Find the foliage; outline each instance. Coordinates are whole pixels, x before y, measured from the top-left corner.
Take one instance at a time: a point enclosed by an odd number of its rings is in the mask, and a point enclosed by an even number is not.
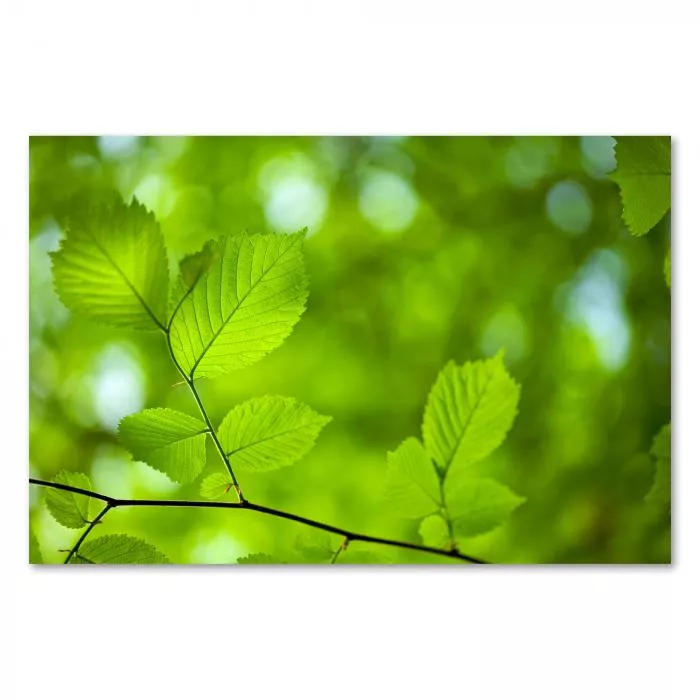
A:
[[[667,174],[643,177],[643,157],[658,165],[658,147],[601,137],[289,138],[30,138],[30,474],[53,482],[61,471],[87,476],[97,492],[124,499],[204,499],[237,504],[240,490],[252,501],[362,533],[381,534],[393,540],[461,551],[496,562],[657,562],[670,560],[668,509],[647,498],[663,462],[648,449],[670,417],[670,256]],[[272,560],[296,563],[306,556],[296,544],[309,526],[255,513],[202,508],[121,508],[100,518],[78,549],[103,536],[125,534],[149,540],[176,562],[231,562],[262,551]],[[226,416],[266,397],[278,397],[332,420],[312,440],[280,469],[237,470],[235,453],[227,457],[238,485],[221,457]],[[70,506],[73,529],[52,520],[46,494],[31,488],[30,517],[45,563],[59,562],[95,520],[101,504],[91,498],[87,515]],[[383,556],[401,564],[451,560],[420,551],[352,541],[333,533],[323,557],[338,564]],[[506,376],[497,414],[481,418],[481,400],[460,441],[458,430],[473,403],[466,386],[480,386],[491,364]],[[136,417],[167,409],[198,425],[199,435],[158,424],[155,444],[148,424],[132,445],[123,429]],[[389,454],[412,458],[414,468],[438,480],[437,502],[400,471]],[[455,394],[436,402],[430,421],[425,418],[437,377],[454,377]],[[258,299],[281,304],[263,327]],[[264,255],[278,259],[283,280],[265,273]],[[393,476],[409,495],[381,498]],[[227,285],[234,260],[242,285]],[[476,509],[474,500],[491,502],[493,513]],[[241,442],[240,455],[263,454]],[[654,183],[658,193],[634,195]]]

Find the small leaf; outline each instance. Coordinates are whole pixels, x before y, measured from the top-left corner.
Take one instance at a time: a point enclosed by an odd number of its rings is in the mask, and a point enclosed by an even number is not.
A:
[[[416,438],[408,438],[395,451],[388,453],[388,474],[385,489],[385,497],[397,515],[410,518],[420,518],[436,511],[441,506],[440,487],[438,476],[424,448]]]
[[[442,516],[438,514],[432,514],[423,520],[420,526],[419,531],[423,542],[426,546],[443,549],[449,549],[450,545],[450,537],[448,524]]]
[[[520,395],[519,385],[511,378],[506,369],[501,352],[486,361],[468,362],[461,367],[450,361],[439,375],[430,393],[424,415],[423,424],[424,443],[430,456],[442,470],[447,471],[453,464],[461,469],[486,457],[502,443],[514,420]]]
[[[257,553],[237,558],[237,563],[243,565],[261,564],[266,565],[284,564],[288,563],[277,559],[268,554],[262,553]]]
[[[654,439],[651,451],[656,460],[656,472],[653,485],[645,499],[647,503],[661,511],[668,511],[671,506],[671,427],[670,422],[658,432]]]
[[[57,252],[52,254],[54,281],[58,295],[69,309],[111,325],[142,330],[153,330],[163,326],[167,299],[169,274],[163,238],[154,216],[135,200],[128,207],[116,193],[106,201],[75,207],[76,214],[67,223],[66,236]]]
[[[671,249],[669,248],[665,257],[664,266],[664,275],[667,286],[671,289]]]
[[[306,563],[322,563],[329,562],[335,553],[335,548],[333,547],[329,533],[318,530],[313,530],[309,532],[298,536],[296,542],[296,552],[300,561]]]
[[[62,525],[69,528],[78,529],[85,527],[90,522],[89,515],[90,497],[58,489],[50,488],[46,490],[45,501],[51,515]],[[54,478],[55,483],[91,490],[91,482],[87,475],[77,472],[60,471]]]
[[[206,463],[206,426],[201,420],[175,410],[164,408],[149,409],[126,417],[119,423],[119,434],[122,441],[130,451],[135,459],[146,463],[165,474],[172,480],[179,483],[188,483],[200,474]]]
[[[455,535],[469,537],[485,533],[501,525],[509,517],[513,510],[523,503],[525,499],[515,494],[505,486],[490,479],[476,478],[461,478],[450,484],[449,477],[445,484],[445,499]]]
[[[37,539],[33,531],[30,526],[29,531],[29,562],[32,564],[43,564],[43,558],[39,544]]]
[[[268,471],[291,465],[305,455],[312,447],[320,431],[331,419],[316,413],[310,408],[294,399],[277,396],[267,396],[250,400],[237,406],[226,415],[217,433],[224,450],[229,457],[234,471]]]
[[[609,175],[620,187],[623,209],[623,217],[628,227],[633,235],[644,235],[658,223],[671,206],[671,139],[667,136],[631,136],[629,137],[616,137],[616,148],[617,170]]]
[[[221,472],[217,472],[206,477],[203,481],[200,488],[200,495],[204,498],[214,501],[219,500],[229,494],[233,488],[233,484],[229,475]]]
[[[251,365],[280,345],[289,334],[303,312],[307,294],[307,285],[302,256],[302,244],[305,234],[304,230],[292,236],[275,234],[230,236],[209,244],[209,248],[183,270],[183,274],[176,286],[175,295],[183,299],[174,315],[170,335],[173,353],[180,368],[191,377],[212,377]],[[192,284],[193,270],[204,261],[210,264],[209,269]]]
[[[80,564],[166,564],[170,563],[167,557],[153,546],[140,539],[125,535],[107,535],[86,541],[71,560],[71,563]]]

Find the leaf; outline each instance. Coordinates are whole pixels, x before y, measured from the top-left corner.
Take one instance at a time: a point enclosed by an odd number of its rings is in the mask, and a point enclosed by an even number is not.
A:
[[[125,535],[107,535],[86,541],[71,560],[71,563],[80,564],[166,564],[170,563],[167,557],[153,546],[140,539]]]
[[[70,310],[115,326],[144,330],[153,330],[162,326],[166,308],[169,275],[165,249],[161,232],[153,214],[135,200],[127,207],[116,194],[106,201],[82,206],[67,224],[66,236],[57,252],[52,254],[54,282],[59,297]]]
[[[69,528],[78,529],[85,527],[90,522],[89,515],[90,497],[85,495],[52,488],[48,488],[45,497],[46,504],[52,516],[62,525]],[[64,470],[58,473],[54,478],[55,483],[91,490],[92,486],[88,476],[78,472],[69,472]]]
[[[408,438],[393,452],[388,452],[388,474],[385,489],[385,497],[390,503],[392,508],[398,515],[409,518],[420,518],[436,511],[441,506],[440,485],[438,476],[424,448],[416,438]]]
[[[665,257],[664,264],[664,275],[667,286],[671,289],[671,249],[669,248]]]
[[[230,476],[221,472],[217,472],[206,477],[203,481],[200,488],[200,494],[202,497],[213,501],[218,500],[229,494],[233,486]]]
[[[211,377],[249,366],[280,345],[289,334],[303,312],[307,294],[307,283],[303,265],[302,248],[305,230],[293,235],[261,234],[249,236],[229,236],[215,243],[195,261],[198,265],[205,259],[211,266],[192,284],[188,284],[196,263],[186,267],[177,285],[177,292],[183,299],[174,315],[170,333],[170,340],[174,356],[181,369],[191,377]]]
[[[291,465],[305,455],[312,447],[320,431],[331,419],[321,415],[294,399],[277,396],[267,396],[253,399],[237,406],[228,413],[222,422],[217,434],[225,452],[230,459],[233,470],[252,471],[268,471]]]
[[[37,539],[33,531],[30,526],[29,531],[29,564],[43,564],[43,558],[39,544]]]
[[[500,525],[509,517],[513,510],[523,503],[525,499],[515,494],[505,486],[490,479],[462,477],[456,480],[445,480],[445,502],[450,515],[454,534],[458,536],[470,537],[488,532]]]
[[[172,480],[179,483],[188,483],[200,474],[206,463],[206,425],[199,419],[171,409],[164,408],[146,409],[145,411],[125,417],[120,423],[118,430],[121,439],[136,460],[144,462],[165,474]]]
[[[237,558],[237,563],[244,565],[261,564],[265,565],[276,564],[285,564],[286,562],[273,558],[271,555],[263,553],[256,553]]]
[[[647,503],[659,510],[669,511],[671,504],[671,427],[670,422],[658,432],[652,444],[651,452],[656,460],[656,472],[653,485],[645,499]]]
[[[644,235],[658,223],[671,206],[671,139],[667,136],[632,136],[630,137],[616,137],[616,148],[617,170],[609,175],[620,187],[623,209],[623,217],[628,227],[633,235]]]
[[[298,536],[296,542],[296,552],[300,561],[306,563],[325,563],[330,561],[335,552],[329,533],[323,531],[313,530],[309,532]]]
[[[448,524],[442,516],[436,513],[429,516],[422,521],[419,530],[423,543],[427,546],[443,549],[449,549],[450,545],[450,537]]]
[[[422,428],[424,441],[428,453],[440,468],[446,471],[454,464],[461,468],[477,462],[487,456],[502,443],[515,418],[520,394],[520,387],[510,376],[505,368],[502,351],[486,361],[467,362],[460,368],[452,361],[447,364],[438,377],[430,393],[424,415]]]

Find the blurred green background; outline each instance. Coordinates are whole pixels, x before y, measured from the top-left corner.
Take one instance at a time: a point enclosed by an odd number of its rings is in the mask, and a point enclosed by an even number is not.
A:
[[[430,387],[445,362],[484,358],[505,347],[508,370],[523,387],[519,413],[504,445],[478,467],[527,499],[503,528],[461,543],[464,552],[498,562],[659,562],[670,560],[669,522],[649,513],[642,500],[652,481],[654,466],[648,454],[655,434],[671,419],[670,293],[664,282],[663,262],[670,236],[669,214],[646,237],[632,238],[622,221],[619,189],[606,175],[615,168],[614,139],[606,137],[34,137],[30,139],[30,474],[47,480],[63,469],[88,472],[96,490],[121,498],[198,498],[199,481],[182,488],[142,463],[133,463],[114,432],[120,418],[145,407],[170,406],[196,415],[196,407],[171,364],[162,335],[110,329],[69,313],[53,291],[49,253],[57,248],[70,197],[113,188],[148,205],[160,220],[172,265],[211,238],[230,231],[309,231],[305,248],[311,289],[308,309],[284,345],[251,368],[198,385],[215,425],[235,403],[266,393],[293,396],[333,418],[308,456],[292,467],[242,478],[246,498],[365,533],[420,542],[416,523],[397,519],[382,500],[386,455],[407,436],[420,436],[421,413]],[[254,513],[187,509],[125,508],[112,511],[94,535],[122,532],[149,540],[176,563],[231,563],[248,553],[265,552],[284,558],[309,528]],[[30,487],[30,519],[46,562],[61,562],[79,533],[58,525],[47,512],[40,487]],[[393,562],[447,563],[443,558],[354,543]],[[212,448],[205,475],[221,467]]]

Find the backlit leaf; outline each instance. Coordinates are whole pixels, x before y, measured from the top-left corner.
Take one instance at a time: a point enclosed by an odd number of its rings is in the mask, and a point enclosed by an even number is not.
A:
[[[183,300],[174,315],[171,330],[171,344],[174,355],[181,369],[192,377],[211,377],[249,366],[278,346],[289,334],[303,312],[307,294],[307,285],[302,256],[302,243],[305,235],[303,231],[293,235],[268,234],[229,236],[217,242],[208,244],[209,248],[184,269],[176,290]],[[199,278],[195,269],[205,261],[209,267]]]
[[[450,537],[448,524],[440,514],[435,513],[429,516],[422,521],[419,530],[423,542],[426,546],[443,549],[448,549],[450,545]]]
[[[164,324],[169,278],[166,254],[161,231],[153,215],[134,199],[127,207],[117,194],[105,201],[88,204],[76,209],[66,224],[66,235],[59,250],[52,255],[55,287],[63,303],[71,310],[111,325],[143,330],[155,330]]]
[[[420,518],[436,511],[441,506],[440,487],[438,476],[424,448],[416,438],[408,438],[393,452],[389,452],[387,457],[388,465],[388,473],[385,488],[385,496],[393,512],[401,516],[411,518]]]
[[[312,447],[320,431],[331,419],[321,415],[294,399],[277,396],[267,396],[253,399],[237,406],[226,415],[217,433],[224,450],[229,457],[234,473],[238,470],[247,471],[269,471],[293,464],[306,454]]]
[[[666,511],[671,508],[671,425],[668,424],[661,429],[654,439],[651,451],[656,461],[656,472],[653,485],[645,500],[651,505],[659,510]]]
[[[90,497],[85,495],[52,488],[47,488],[45,495],[45,501],[51,515],[62,525],[69,528],[79,529],[85,527],[90,521],[89,517]],[[61,471],[52,479],[56,483],[89,490],[93,489],[89,477],[83,473],[75,472]]]
[[[671,206],[671,139],[667,136],[624,136],[616,138],[616,148],[617,170],[609,175],[620,187],[623,209],[623,217],[632,234],[643,235],[658,223]]]
[[[460,367],[450,361],[439,375],[430,393],[423,419],[423,433],[424,443],[430,456],[440,468],[446,471],[453,465],[461,469],[486,457],[502,443],[515,418],[520,392],[519,386],[509,375],[504,364],[502,351],[492,358],[483,361],[469,362]]]
[[[522,504],[525,499],[515,494],[507,487],[493,480],[482,478],[460,478],[451,484],[448,476],[445,486],[445,501],[455,535],[469,537],[488,532],[505,522],[515,508]]]
[[[165,474],[172,480],[179,483],[188,483],[200,474],[206,462],[206,425],[199,419],[171,409],[163,408],[149,409],[126,417],[119,423],[119,436],[136,460],[142,461]]]
[[[93,539],[88,539],[71,559],[71,563],[80,564],[166,564],[170,563],[167,557],[153,546],[143,540],[125,535],[107,535]]]
[[[30,526],[29,531],[29,562],[32,564],[39,564],[43,563],[43,558],[39,544],[37,539],[33,531]]]

